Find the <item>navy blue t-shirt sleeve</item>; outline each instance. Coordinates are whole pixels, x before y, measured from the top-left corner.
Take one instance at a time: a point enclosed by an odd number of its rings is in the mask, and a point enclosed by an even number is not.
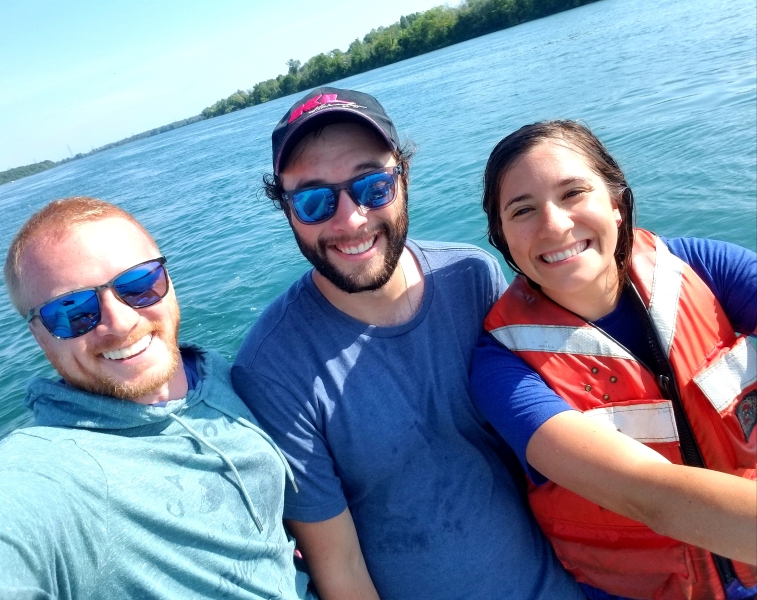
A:
[[[676,238],[670,239],[662,238],[673,254],[690,265],[697,274],[710,288],[722,306],[731,324],[737,332],[747,334],[753,334],[757,325],[757,254],[737,245],[717,240],[694,238]]]
[[[199,373],[197,363],[197,357],[195,353],[183,348],[181,354],[183,366],[187,380],[188,386],[188,390],[194,390],[199,382]]]
[[[542,378],[522,359],[501,345],[487,333],[480,337],[472,358],[470,389],[474,403],[487,420],[511,447],[534,483],[542,483],[547,480],[537,471],[529,466],[526,459],[526,448],[531,437],[540,426],[554,415],[573,409],[567,402],[549,388]]]

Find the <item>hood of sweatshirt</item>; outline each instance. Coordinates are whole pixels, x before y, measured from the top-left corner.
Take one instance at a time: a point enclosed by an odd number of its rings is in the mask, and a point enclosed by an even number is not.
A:
[[[182,345],[182,350],[196,353],[199,382],[194,390],[189,390],[186,398],[177,399],[156,405],[146,405],[131,401],[90,393],[67,384],[60,380],[36,378],[30,382],[24,404],[35,414],[35,424],[41,426],[83,428],[95,430],[115,430],[133,428],[161,422],[185,408],[191,407],[201,401],[203,382],[213,380],[214,371],[219,369],[216,361],[225,359],[214,353],[209,353],[194,345]]]

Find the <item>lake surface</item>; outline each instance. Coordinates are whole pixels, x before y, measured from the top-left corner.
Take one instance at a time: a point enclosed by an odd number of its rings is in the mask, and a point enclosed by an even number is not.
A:
[[[400,135],[414,141],[418,149],[411,171],[410,206],[412,238],[469,242],[488,249],[480,200],[482,171],[489,153],[498,140],[523,124],[546,118],[582,119],[604,140],[625,170],[638,202],[638,224],[667,236],[713,237],[756,249],[757,193],[757,18],[754,0],[659,0],[655,2],[605,0],[340,81],[338,86],[359,88],[377,96],[395,122]],[[246,332],[265,306],[308,267],[299,253],[284,217],[259,193],[261,176],[270,169],[270,132],[295,98],[288,97],[133,143],[66,164],[34,176],[0,186],[0,245],[3,255],[22,222],[51,199],[85,194],[114,202],[135,214],[154,235],[168,259],[182,309],[181,338],[218,349],[231,360]],[[12,310],[4,288],[0,292],[0,326],[4,334],[0,357],[0,436],[32,420],[22,405],[26,383],[31,376],[53,374],[21,318]]]

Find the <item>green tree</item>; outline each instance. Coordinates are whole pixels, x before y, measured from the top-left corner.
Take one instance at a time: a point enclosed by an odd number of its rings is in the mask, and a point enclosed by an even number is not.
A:
[[[404,16],[391,26],[374,28],[361,39],[355,39],[345,53],[338,49],[314,56],[303,64],[293,58],[287,61],[287,73],[254,85],[248,92],[239,91],[203,110],[200,117],[208,118],[310,88],[327,84],[335,80],[408,58],[455,43],[544,16],[593,2],[598,0],[464,0],[456,7],[438,6],[429,10]]]
[[[397,44],[401,47],[401,52],[404,57],[414,56],[440,48],[451,43],[450,33],[456,22],[456,14],[452,11],[443,7],[436,7],[424,12],[405,29],[401,33]]]
[[[350,45],[347,52],[349,59],[349,74],[354,74],[362,72],[365,70],[365,66],[368,60],[369,56],[365,46],[359,39],[355,39]]]
[[[260,104],[279,97],[281,96],[279,84],[275,79],[270,79],[259,83],[253,87],[251,96],[253,104]]]
[[[301,62],[299,60],[291,59],[286,62],[288,69],[288,74],[293,75],[297,74],[301,66]]]
[[[281,95],[288,95],[296,92],[303,88],[300,87],[300,77],[293,73],[291,71],[284,76],[279,76],[277,79]]]

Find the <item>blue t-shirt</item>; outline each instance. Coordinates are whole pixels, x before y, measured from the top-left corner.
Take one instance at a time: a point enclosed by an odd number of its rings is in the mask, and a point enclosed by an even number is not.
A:
[[[489,334],[484,334],[480,339],[474,354],[471,372],[471,394],[475,404],[501,436],[509,443],[535,483],[543,483],[546,479],[526,462],[526,448],[534,432],[551,417],[572,407],[550,389],[539,375],[523,360],[497,342]],[[734,329],[746,333],[754,333],[757,323],[757,255],[739,246],[720,241],[691,238],[677,238],[664,241],[673,254],[688,264],[710,288],[723,307]],[[614,311],[595,323],[644,362],[650,361],[650,352],[636,313],[628,297],[623,296]]]
[[[407,323],[391,327],[368,326],[340,312],[321,295],[308,272],[264,312],[243,343],[231,372],[235,389],[281,448],[293,468],[300,491],[287,490],[284,517],[308,523],[330,519],[349,507],[370,574],[382,600],[431,597],[435,600],[521,598],[537,599],[584,598],[579,588],[560,565],[535,522],[522,495],[522,473],[499,437],[489,428],[470,400],[468,378],[471,356],[487,312],[506,286],[496,259],[472,246],[407,242],[423,271],[425,291],[418,313]]]

